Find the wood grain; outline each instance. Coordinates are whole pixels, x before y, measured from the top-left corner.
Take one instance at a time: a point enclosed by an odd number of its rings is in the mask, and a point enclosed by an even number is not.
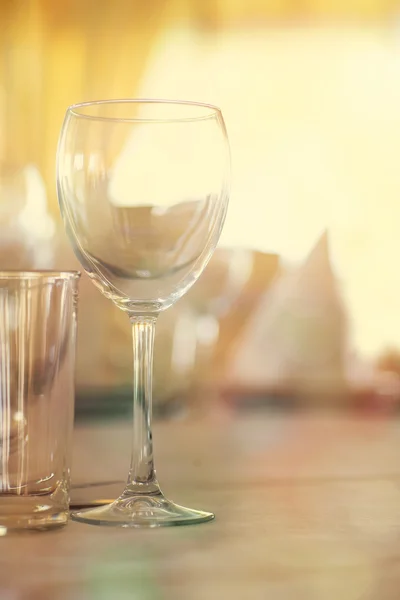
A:
[[[233,413],[212,411],[205,419],[194,415],[186,420],[157,423],[155,430],[156,450],[159,475],[167,494],[182,503],[216,511],[216,521],[205,525],[163,530],[139,531],[104,529],[72,523],[57,532],[5,537],[0,542],[0,594],[2,598],[35,599],[87,599],[120,598],[205,600],[211,598],[287,600],[393,600],[398,597],[400,578],[400,471],[398,453],[400,423],[395,420],[317,414],[282,416],[260,413],[238,417]],[[76,427],[74,454],[74,479],[76,483],[123,479],[128,466],[130,423],[102,424]]]

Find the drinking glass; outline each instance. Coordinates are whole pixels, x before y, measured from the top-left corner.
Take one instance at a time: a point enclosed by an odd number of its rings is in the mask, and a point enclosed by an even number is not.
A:
[[[67,524],[69,513],[70,455],[74,408],[74,375],[77,287],[80,273],[41,271],[7,271],[0,274],[0,536],[15,529],[47,529]]]
[[[73,513],[73,519],[91,524],[129,527],[179,525],[211,520],[214,514],[178,506],[165,498],[160,489],[154,467],[151,422],[153,343],[157,316],[180,298],[200,276],[215,249],[224,223],[229,198],[230,160],[227,134],[221,110],[211,105],[191,102],[156,100],[106,100],[73,105],[67,110],[59,142],[57,162],[57,182],[59,202],[64,223],[76,255],[96,287],[126,313],[133,329],[133,443],[130,469],[125,490],[112,504]]]

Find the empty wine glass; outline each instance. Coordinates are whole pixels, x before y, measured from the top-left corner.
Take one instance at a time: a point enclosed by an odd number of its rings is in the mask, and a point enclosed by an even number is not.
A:
[[[176,525],[211,520],[214,514],[181,507],[166,499],[160,489],[154,468],[151,421],[153,344],[157,315],[178,300],[199,277],[216,247],[225,218],[229,195],[230,167],[229,148],[224,121],[220,109],[210,105],[190,102],[157,100],[107,100],[73,105],[67,111],[60,138],[57,161],[57,183],[60,206],[65,226],[76,255],[94,284],[129,317],[133,334],[134,373],[133,382],[133,448],[127,485],[121,496],[110,505],[77,512],[72,515],[75,520],[101,525],[113,525],[126,527]]]

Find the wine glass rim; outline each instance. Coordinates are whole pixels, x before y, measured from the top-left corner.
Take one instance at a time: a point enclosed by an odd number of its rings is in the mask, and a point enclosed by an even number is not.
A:
[[[72,270],[68,271],[62,270],[64,271],[48,270],[45,269],[41,270],[0,270],[0,280],[15,279],[27,280],[32,279],[55,279],[60,280],[75,279],[79,279],[81,275],[81,272]]]
[[[73,104],[68,107],[67,113],[79,118],[97,121],[109,121],[127,123],[147,123],[145,122],[156,123],[187,122],[199,121],[209,119],[217,116],[221,117],[221,110],[218,106],[207,103],[193,101],[145,98],[142,99],[138,98],[126,98],[124,99],[110,99],[89,101]],[[113,105],[124,104],[146,104],[171,105],[204,109],[199,115],[192,116],[155,118],[147,117],[118,117],[95,115],[86,114],[83,109],[93,106],[109,105]]]

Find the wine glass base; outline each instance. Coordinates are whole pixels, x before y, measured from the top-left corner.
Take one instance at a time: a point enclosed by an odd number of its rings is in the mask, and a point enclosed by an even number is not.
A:
[[[153,495],[137,495],[129,496],[124,494],[112,503],[104,506],[71,512],[71,520],[93,525],[129,528],[133,527],[140,528],[148,528],[187,525],[209,521],[214,519],[214,514],[182,507],[170,501],[160,493]]]

